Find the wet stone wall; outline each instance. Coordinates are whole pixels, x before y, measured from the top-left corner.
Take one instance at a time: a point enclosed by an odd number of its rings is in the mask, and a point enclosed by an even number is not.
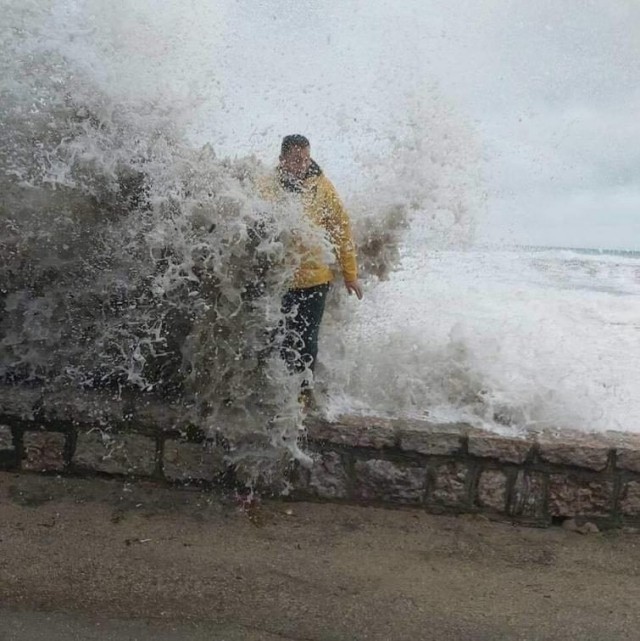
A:
[[[310,418],[303,438],[305,450],[312,454],[313,464],[291,466],[287,498],[348,502],[369,505],[406,505],[444,513],[482,513],[494,518],[541,526],[569,519],[588,521],[601,527],[640,526],[640,435],[616,432],[595,433],[539,431],[506,437],[460,424],[436,424],[425,421],[394,420],[349,416],[332,423]],[[122,399],[99,393],[74,393],[73,398],[46,394],[34,389],[7,388],[0,391],[0,469],[45,473],[151,478],[161,482],[198,484],[204,488],[233,484],[233,474],[226,462],[224,443],[206,437],[197,427],[183,423],[184,408],[145,399]]]

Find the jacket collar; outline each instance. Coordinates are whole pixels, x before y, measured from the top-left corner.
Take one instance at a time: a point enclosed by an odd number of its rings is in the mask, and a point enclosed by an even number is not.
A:
[[[318,164],[312,159],[309,167],[305,175],[299,179],[295,179],[283,172],[280,166],[278,166],[277,171],[278,179],[280,184],[285,191],[297,193],[301,193],[310,185],[306,184],[312,179],[321,175],[322,171]]]

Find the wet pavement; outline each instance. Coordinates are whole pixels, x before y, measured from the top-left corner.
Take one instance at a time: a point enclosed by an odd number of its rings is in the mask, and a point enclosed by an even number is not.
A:
[[[72,479],[0,473],[0,641],[46,641],[207,640],[391,641],[411,639],[477,641],[598,641],[639,639],[640,534],[619,532],[583,535],[558,529],[528,529],[478,518],[429,515],[418,510],[395,510],[324,504],[269,502],[245,510],[233,497],[169,489],[149,483],[133,484],[97,479]]]

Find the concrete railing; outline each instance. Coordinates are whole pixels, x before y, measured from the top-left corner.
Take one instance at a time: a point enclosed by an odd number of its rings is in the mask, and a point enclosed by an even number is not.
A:
[[[292,498],[329,500],[367,504],[420,506],[432,512],[479,512],[498,518],[542,526],[571,517],[593,522],[603,527],[640,524],[640,435],[620,432],[593,433],[540,431],[509,437],[479,430],[464,424],[435,424],[424,421],[396,420],[348,416],[336,422],[309,421],[304,445],[315,460],[310,467],[297,466],[291,471]],[[229,481],[229,474],[222,446],[208,439],[191,425],[185,423],[183,408],[143,398],[118,398],[100,392],[47,393],[34,388],[0,387],[0,468],[36,472],[110,475],[153,478],[176,483],[198,483],[206,487]]]

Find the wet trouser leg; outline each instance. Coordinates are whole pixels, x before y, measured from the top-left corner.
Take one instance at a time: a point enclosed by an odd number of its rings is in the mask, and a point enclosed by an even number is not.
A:
[[[313,372],[317,358],[319,330],[324,311],[329,283],[307,288],[289,290],[282,299],[282,311],[285,316],[284,325],[284,336],[281,349],[281,354],[290,371],[299,373],[304,371],[307,367]]]

